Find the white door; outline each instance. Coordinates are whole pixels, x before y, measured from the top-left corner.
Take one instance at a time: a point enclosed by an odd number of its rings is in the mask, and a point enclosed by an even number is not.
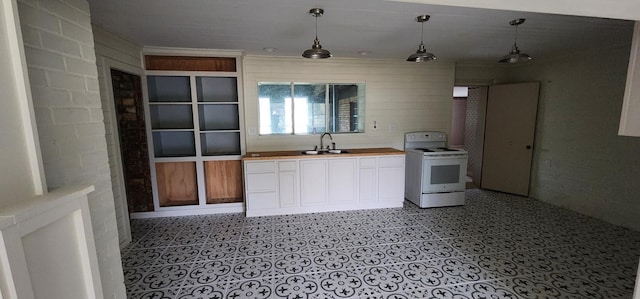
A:
[[[488,94],[482,167],[482,175],[481,188],[527,196],[529,192],[529,186],[538,101],[539,86],[538,82],[498,85],[490,86]]]

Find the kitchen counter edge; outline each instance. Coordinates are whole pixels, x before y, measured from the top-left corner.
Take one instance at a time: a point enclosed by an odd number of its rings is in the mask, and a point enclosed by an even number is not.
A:
[[[361,148],[357,149],[342,149],[343,151],[347,151],[347,153],[333,154],[329,153],[312,155],[304,154],[304,150],[278,151],[248,152],[242,156],[242,160],[262,160],[285,159],[315,158],[336,158],[343,157],[366,156],[393,155],[403,155],[404,151],[392,148]]]

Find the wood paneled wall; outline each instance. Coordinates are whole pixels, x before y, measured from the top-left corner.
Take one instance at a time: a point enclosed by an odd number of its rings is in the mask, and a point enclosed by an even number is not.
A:
[[[145,68],[148,70],[158,70],[181,71],[209,71],[232,72],[236,72],[236,60],[232,57],[204,57],[182,56],[171,56],[145,55]]]

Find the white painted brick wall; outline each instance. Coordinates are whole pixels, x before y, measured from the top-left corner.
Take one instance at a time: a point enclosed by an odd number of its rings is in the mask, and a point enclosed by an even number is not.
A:
[[[108,159],[101,99],[99,89],[92,29],[90,22],[89,5],[85,0],[19,0],[19,12],[25,45],[25,50],[34,104],[47,183],[50,188],[81,184],[94,184],[97,190],[89,195],[92,222],[105,298],[126,298],[120,255],[114,203]]]

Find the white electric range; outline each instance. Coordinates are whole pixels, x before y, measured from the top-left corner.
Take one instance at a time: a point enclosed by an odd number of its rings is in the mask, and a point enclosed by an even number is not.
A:
[[[466,179],[468,152],[463,150],[447,148],[447,137],[445,133],[433,131],[422,131],[405,133],[405,198],[422,208],[463,205],[465,197]]]

